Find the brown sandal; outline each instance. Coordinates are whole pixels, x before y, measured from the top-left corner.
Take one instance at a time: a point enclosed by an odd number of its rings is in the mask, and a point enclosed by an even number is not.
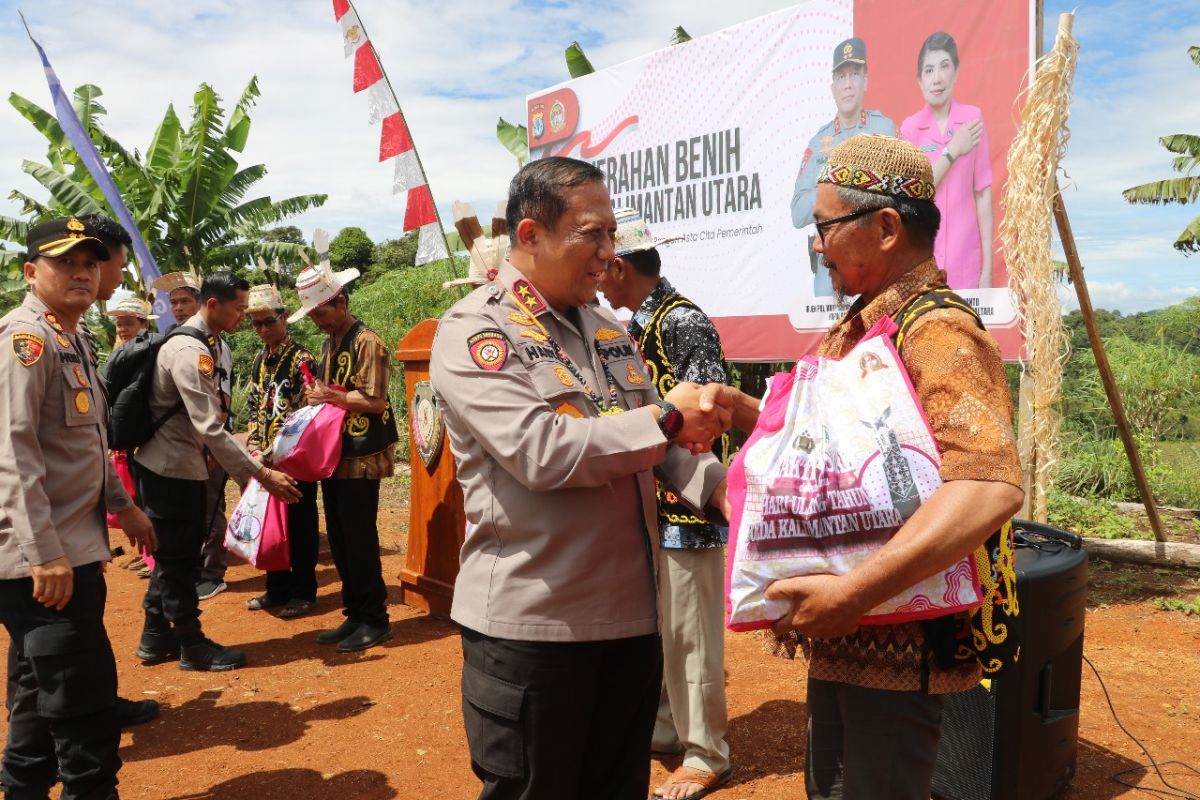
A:
[[[682,796],[688,800],[698,800],[709,795],[728,782],[732,773],[730,768],[719,774],[704,770],[681,766],[672,773],[664,784],[655,789],[652,797],[659,798],[666,797],[665,791],[671,788],[673,784],[694,784],[701,787],[697,792]]]

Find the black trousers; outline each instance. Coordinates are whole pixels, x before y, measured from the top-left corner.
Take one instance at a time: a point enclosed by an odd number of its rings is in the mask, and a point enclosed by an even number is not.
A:
[[[809,678],[807,694],[808,719],[808,744],[805,769],[806,792],[811,800],[929,800],[940,736],[943,698],[916,691],[893,691],[867,688]]]
[[[62,800],[111,800],[116,798],[117,773],[122,763],[118,754],[120,731],[116,711],[117,675],[114,657],[103,622],[107,590],[98,562],[74,569],[74,594],[62,611],[47,608],[32,598],[32,578],[0,581],[0,619],[11,637],[8,658],[7,707],[9,711],[9,729],[0,778],[7,800],[45,800],[53,783],[63,781]]]
[[[463,627],[463,713],[473,770],[483,783],[480,800],[541,800],[545,798],[571,798],[575,800],[645,800],[649,789],[651,739],[658,706],[662,677],[662,642],[658,635],[594,642],[537,642],[497,639]]]
[[[198,558],[210,520],[206,515],[206,480],[188,480],[162,476],[131,460],[139,499],[155,530],[158,546],[154,553],[155,564],[143,601],[147,630],[165,634],[173,625],[182,645],[200,641],[199,605],[196,587],[200,573]]]
[[[288,539],[290,558],[290,569],[268,571],[266,579],[266,593],[271,599],[286,602],[292,599],[315,601],[317,592],[316,569],[319,546],[319,528],[317,508],[317,482],[298,482],[297,487],[301,493],[301,500],[287,506]]]
[[[224,538],[227,526],[225,488],[228,476],[224,469],[218,466],[210,472],[206,482],[205,533],[199,554],[200,581],[223,582],[227,567],[227,551],[224,546]]]
[[[380,483],[378,479],[328,479],[321,482],[327,532],[332,554],[342,585],[343,614],[351,620],[377,627],[389,624],[386,608],[387,590],[382,576],[377,521]]]

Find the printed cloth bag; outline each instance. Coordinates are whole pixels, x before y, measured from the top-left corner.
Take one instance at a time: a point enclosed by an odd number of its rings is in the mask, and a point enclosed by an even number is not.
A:
[[[897,326],[886,316],[842,360],[806,357],[791,371],[773,377],[755,429],[731,466],[728,477],[732,514],[726,582],[728,627],[737,631],[767,627],[790,610],[789,602],[765,600],[766,586],[779,579],[817,574],[846,574],[881,547],[940,485],[940,455],[906,371],[890,338]],[[943,616],[979,605],[981,597],[975,559],[971,555],[876,607],[861,619],[861,624],[889,624]]]
[[[229,520],[224,541],[225,548],[259,569],[269,571],[290,569],[290,559],[287,528],[287,504],[271,496],[258,480],[251,478],[243,492]]]
[[[346,409],[329,403],[313,406],[304,406],[291,413],[280,428],[270,449],[270,459],[273,466],[300,481],[316,481],[325,479],[332,475],[341,459],[343,422],[346,415]]]

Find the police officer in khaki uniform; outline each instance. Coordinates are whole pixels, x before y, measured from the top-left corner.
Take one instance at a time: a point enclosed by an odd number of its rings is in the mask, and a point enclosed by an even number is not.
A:
[[[524,166],[510,186],[506,223],[514,244],[495,281],[475,290],[445,314],[431,354],[431,375],[464,492],[467,531],[450,615],[462,626],[464,715],[473,768],[484,784],[481,798],[645,799],[648,791],[650,742],[660,694],[662,661],[654,567],[658,544],[655,469],[696,510],[719,502],[724,493],[724,467],[710,454],[694,457],[671,440],[702,449],[722,430],[720,418],[698,413],[696,384],[680,384],[661,401],[633,341],[614,317],[595,303],[599,281],[614,253],[615,220],[601,171],[582,161],[550,157]]]
[[[90,347],[79,331],[79,319],[97,296],[100,261],[109,259],[106,249],[78,219],[56,219],[29,228],[24,276],[31,289],[20,306],[0,319],[0,479],[0,619],[9,633],[9,731],[0,778],[7,799],[47,798],[50,787],[61,779],[65,800],[117,798],[119,728],[116,707],[117,669],[103,622],[106,594],[103,567],[110,557],[104,511],[114,511],[133,546],[154,546],[154,533],[145,515],[133,504],[107,458],[104,390],[92,366]]]
[[[206,277],[201,290],[202,309],[183,325],[200,333],[204,341],[189,335],[176,335],[164,342],[157,356],[150,409],[156,421],[179,407],[133,457],[133,469],[139,498],[155,527],[158,540],[154,569],[143,602],[145,621],[137,656],[148,665],[178,659],[183,670],[220,671],[235,669],[246,663],[243,651],[221,646],[202,635],[196,589],[199,553],[211,511],[206,505],[206,483],[209,473],[206,453],[242,483],[255,476],[271,494],[291,503],[300,497],[293,478],[260,465],[225,428],[228,414],[217,383],[217,368],[223,346],[219,334],[237,329],[246,308],[249,283],[227,272],[215,272]]]
[[[812,214],[818,175],[835,146],[857,134],[874,133],[895,136],[897,128],[894,122],[880,111],[864,109],[867,80],[866,46],[862,39],[855,37],[841,42],[834,48],[831,90],[838,114],[812,137],[804,154],[791,203],[792,220],[795,228],[802,228],[814,222]],[[830,296],[833,292],[828,271],[820,268],[819,257],[813,247],[813,237],[809,236],[809,267],[814,275],[813,296]]]

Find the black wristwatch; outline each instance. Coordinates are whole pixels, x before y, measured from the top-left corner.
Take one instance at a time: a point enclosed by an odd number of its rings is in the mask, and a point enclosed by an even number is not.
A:
[[[665,401],[657,401],[660,411],[658,424],[663,434],[669,441],[674,439],[681,432],[684,425],[684,415],[675,405]]]

